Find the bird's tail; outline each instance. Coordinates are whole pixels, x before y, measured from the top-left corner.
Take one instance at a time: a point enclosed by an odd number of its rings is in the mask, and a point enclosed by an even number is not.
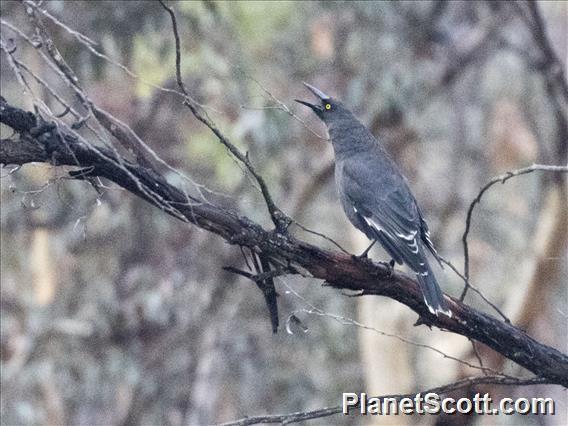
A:
[[[452,313],[445,302],[443,294],[431,269],[427,261],[426,260],[425,265],[426,270],[422,272],[416,272],[417,279],[419,283],[426,304],[431,313],[437,316],[439,312],[449,317],[452,317]]]

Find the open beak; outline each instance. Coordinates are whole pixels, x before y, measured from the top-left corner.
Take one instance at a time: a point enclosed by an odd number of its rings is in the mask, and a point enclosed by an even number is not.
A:
[[[308,107],[312,109],[316,115],[321,116],[319,115],[323,112],[323,108],[322,107],[318,105],[312,104],[308,102],[296,99],[295,100],[295,101]]]
[[[307,83],[303,82],[303,83],[311,92],[322,100],[326,100],[330,99],[330,96],[325,94],[325,93],[313,86]]]
[[[330,99],[330,97],[320,90],[313,86],[304,82],[303,84],[315,95],[322,101]],[[296,99],[295,101],[308,107],[312,109],[317,116],[321,118],[323,112],[323,108],[319,105],[312,104],[308,102]]]

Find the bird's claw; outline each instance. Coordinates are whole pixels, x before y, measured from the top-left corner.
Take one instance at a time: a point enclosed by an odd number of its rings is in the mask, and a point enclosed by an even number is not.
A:
[[[351,255],[352,259],[356,262],[364,263],[368,263],[372,261],[371,260],[368,256],[367,252],[365,252],[360,255]]]
[[[392,259],[388,262],[387,266],[388,272],[388,276],[389,278],[393,276],[394,272],[395,265],[395,261],[396,260]]]

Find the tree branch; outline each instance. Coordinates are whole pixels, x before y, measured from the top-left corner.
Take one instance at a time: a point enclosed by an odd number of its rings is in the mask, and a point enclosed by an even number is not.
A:
[[[532,166],[507,172],[490,180],[486,185],[482,187],[476,198],[472,201],[468,209],[466,220],[466,227],[462,239],[464,254],[464,277],[465,285],[459,300],[463,301],[470,287],[469,280],[470,276],[469,265],[469,251],[467,239],[470,231],[473,212],[475,206],[481,202],[481,198],[488,189],[499,182],[503,184],[508,180],[514,177],[538,171],[559,172],[564,173],[568,172],[568,166],[564,166],[533,164]]]
[[[485,384],[493,384],[507,386],[515,386],[541,384],[547,383],[540,378],[524,379],[507,378],[495,375],[493,376],[486,376],[466,378],[453,383],[423,391],[408,394],[386,395],[378,397],[381,401],[388,398],[399,401],[404,398],[414,398],[417,393],[425,394],[430,393],[435,393],[439,395],[445,394],[462,388]],[[340,406],[333,406],[320,409],[302,412],[289,413],[280,415],[272,415],[245,417],[241,419],[220,424],[219,426],[245,426],[263,423],[273,423],[290,424],[308,420],[327,417],[342,413],[344,407]]]
[[[176,63],[176,77],[178,86],[185,96],[184,104],[189,108],[195,117],[209,128],[215,135],[223,146],[224,145],[235,158],[242,163],[255,179],[258,184],[271,218],[278,232],[284,233],[288,227],[293,221],[277,207],[262,176],[256,170],[250,161],[248,154],[243,154],[217,127],[200,105],[190,96],[182,79],[181,72],[181,45],[175,12],[161,0],[160,3],[170,16],[175,41]]]
[[[432,316],[425,305],[417,282],[404,273],[390,271],[387,265],[357,260],[346,254],[322,249],[291,236],[272,231],[267,231],[249,219],[236,213],[192,198],[160,176],[139,165],[120,158],[116,158],[116,154],[105,148],[98,148],[84,142],[52,123],[43,124],[40,132],[34,125],[42,120],[32,120],[29,113],[10,105],[1,97],[0,102],[0,121],[15,130],[18,136],[0,140],[0,163],[21,165],[31,162],[47,162],[57,166],[72,166],[91,169],[89,176],[97,176],[106,178],[175,217],[218,235],[231,244],[246,247],[277,265],[291,266],[301,271],[305,271],[335,288],[359,291],[366,295],[379,295],[393,298],[416,312],[421,318],[421,323],[447,330],[477,341],[484,344],[551,383],[560,384],[568,388],[568,357],[554,348],[541,344],[519,329],[447,296],[447,302],[454,314],[452,318]],[[78,178],[84,177],[86,171],[82,171],[71,175]]]

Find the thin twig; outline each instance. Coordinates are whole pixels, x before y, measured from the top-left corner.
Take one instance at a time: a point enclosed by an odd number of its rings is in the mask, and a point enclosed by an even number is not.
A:
[[[30,3],[30,5],[40,12],[55,23],[55,24],[59,26],[72,35],[81,43],[86,44],[90,46],[95,46],[99,44],[87,36],[69,27],[52,15],[45,9],[43,9],[37,5]]]
[[[183,93],[182,93],[177,90],[168,88],[149,82],[123,64],[109,57],[94,47],[97,43],[75,30],[71,28],[45,10],[32,3],[30,5],[40,12],[54,23],[74,36],[78,42],[84,45],[91,53],[123,71],[128,76],[139,81],[143,84],[163,92],[173,94],[179,96],[184,97]],[[9,27],[12,26],[2,19],[1,23]],[[202,104],[202,107],[213,110],[213,109]]]
[[[483,301],[484,301],[490,306],[502,317],[505,322],[510,323],[510,319],[494,304],[487,298],[484,295],[480,290],[476,287],[462,274],[459,271],[453,264],[442,256],[438,255],[440,261],[450,267],[455,274],[463,280],[466,285],[473,291],[479,295]]]
[[[338,243],[336,241],[322,233],[312,230],[304,226],[298,222],[294,220],[293,223],[295,225],[301,229],[306,232],[317,236],[331,243],[344,253],[350,255],[352,254],[349,252]]]
[[[470,338],[468,338],[472,346],[473,352],[478,361],[480,367],[484,373],[484,374],[488,375],[487,370],[484,366],[484,364],[480,354],[478,350],[474,340]]]
[[[468,209],[466,220],[466,227],[462,239],[464,251],[464,269],[465,285],[459,300],[463,301],[470,286],[469,280],[470,276],[469,263],[469,249],[467,239],[470,231],[473,212],[476,205],[480,203],[482,197],[487,190],[497,183],[504,183],[508,180],[514,177],[534,172],[535,171],[560,172],[564,173],[568,172],[568,166],[534,164],[528,167],[510,171],[504,174],[491,179],[486,185],[482,187],[476,198],[472,201]]]
[[[161,158],[158,154],[136,135],[134,131],[125,123],[112,116],[113,120],[104,120],[108,115],[88,99],[82,90],[78,93],[78,86],[70,85],[80,98],[83,104],[88,103],[87,108],[94,114],[93,110],[97,109],[98,115],[107,126],[107,128],[100,123],[102,128],[111,131],[112,125],[112,121],[116,121],[123,129],[119,131],[115,129],[115,136],[121,142],[120,138],[129,138],[132,140],[126,142],[133,146],[137,144],[149,155],[151,159],[191,184],[195,189],[202,200],[209,203],[209,200],[204,196],[203,192],[225,197],[228,197],[228,195],[217,192],[199,183],[184,173],[173,167]],[[143,80],[125,66],[109,58],[95,49],[88,43],[79,38],[77,39],[95,55],[120,68],[128,75],[159,90],[183,96],[181,92],[165,88],[148,83]],[[1,18],[0,23],[15,33],[29,44],[35,47],[31,39],[18,29]],[[40,55],[57,74],[67,83],[68,82],[58,66],[50,61],[44,53],[40,51]],[[46,87],[51,94],[57,97],[53,90],[47,84],[32,73],[30,69],[20,62],[15,62],[22,65],[22,68],[29,72],[36,81]],[[88,125],[87,126],[97,137],[105,145],[110,148],[117,154],[113,145],[109,143],[94,129]],[[74,31],[64,25],[63,28],[72,33]],[[43,12],[40,8],[35,7],[36,10]],[[45,15],[52,19],[52,15]],[[54,22],[63,25],[60,21]],[[191,197],[187,196],[188,202]],[[28,4],[33,6],[33,2]],[[63,103],[58,99],[59,103]]]
[[[311,303],[297,292],[289,285],[283,281],[282,281],[287,290],[299,299],[309,307],[309,309],[302,308],[291,313],[296,314],[299,312],[309,315],[313,315],[330,318],[344,325],[350,325],[362,329],[368,330],[383,336],[397,339],[402,342],[418,348],[427,349],[432,351],[440,355],[444,358],[454,361],[474,369],[479,369],[485,373],[488,371],[497,374],[505,376],[504,374],[498,371],[488,368],[482,366],[480,367],[462,359],[450,355],[432,346],[414,341],[393,333],[389,333],[359,322],[350,318],[326,312]]]
[[[279,268],[263,272],[259,272],[255,274],[253,274],[231,266],[223,267],[223,270],[242,276],[256,283],[262,282],[268,279],[278,277],[290,272],[284,268]]]
[[[452,383],[430,389],[407,394],[385,395],[377,397],[381,400],[390,399],[395,399],[398,401],[404,398],[413,398],[419,393],[423,395],[430,393],[434,393],[438,395],[444,395],[456,390],[477,385],[485,384],[489,384],[505,386],[523,386],[539,384],[547,384],[546,380],[537,377],[525,379],[519,378],[509,378],[498,375],[491,376],[469,377]],[[290,413],[278,415],[250,416],[241,419],[220,424],[217,426],[245,426],[264,423],[279,423],[283,425],[288,424],[297,423],[313,419],[318,419],[342,413],[343,407],[340,405],[308,411]]]
[[[394,338],[402,342],[416,347],[430,350],[442,356],[443,358],[451,360],[473,369],[478,369],[484,372],[489,371],[495,374],[504,374],[496,370],[482,366],[478,366],[467,361],[448,354],[432,346],[414,341],[398,335],[396,334],[385,332],[374,327],[363,324],[353,319],[325,312],[316,308],[308,310],[302,309],[293,313],[302,312],[309,315],[313,315],[330,318],[344,325],[351,325],[363,329],[368,330],[383,336]]]
[[[152,149],[147,146],[126,124],[97,107],[88,97],[83,90],[75,73],[68,65],[54,43],[39,17],[35,12],[34,3],[28,0],[23,0],[28,17],[35,27],[36,36],[42,41],[41,46],[45,46],[47,56],[40,49],[39,53],[42,57],[72,90],[87,110],[96,118],[100,125],[116,137],[118,141],[134,154],[137,159],[145,165],[148,169],[153,170],[149,161],[146,157],[146,153],[159,160],[161,164],[165,164]],[[162,207],[162,209],[183,220],[184,217],[177,208],[170,204],[152,188],[147,187],[134,176],[130,172],[123,158],[118,152],[113,144],[106,144],[113,152],[120,166],[134,181],[142,192],[151,199],[155,199],[156,203]],[[184,192],[188,206],[198,200]],[[74,132],[74,135],[88,145],[90,143]],[[54,117],[56,121],[67,128],[65,124]],[[94,150],[105,156],[102,152],[93,146]],[[22,35],[25,39],[29,40],[26,36]]]
[[[214,122],[210,119],[206,111],[196,102],[190,96],[181,76],[181,45],[176,16],[174,10],[165,4],[163,0],[159,0],[161,5],[170,15],[175,42],[176,62],[176,78],[178,85],[186,97],[184,103],[191,111],[195,117],[209,128],[223,145],[227,148],[229,152],[243,164],[255,179],[259,186],[271,218],[278,232],[284,232],[291,223],[291,219],[280,210],[275,204],[264,180],[251,163],[248,156],[242,153],[217,127]]]
[[[276,105],[262,108],[260,109],[276,109],[280,110],[284,112],[297,121],[301,124],[311,133],[319,139],[325,141],[329,139],[320,135],[309,127],[306,122],[299,117],[292,111],[289,108],[286,104],[279,99],[270,91],[262,84],[256,79],[247,73],[239,67],[237,67],[238,71],[246,78],[254,82]],[[246,109],[248,107],[241,106]]]
[[[39,16],[37,16],[33,7],[36,4],[28,0],[23,0],[23,3],[26,7],[26,13],[35,28],[36,36],[41,42],[37,48],[44,59],[50,66],[73,91],[84,107],[94,115],[95,105],[87,96],[83,90],[75,73],[69,66],[55,45],[51,37],[45,28]],[[119,154],[114,145],[109,144],[120,166],[133,180],[142,192],[148,197],[153,200],[165,210],[169,212],[183,220],[184,216],[172,206],[167,204],[164,199],[152,188],[148,188],[129,171],[123,158]],[[54,117],[57,123],[73,133],[73,136],[79,139],[89,146],[103,158],[104,154],[97,147],[93,146],[61,121]],[[55,129],[61,141],[67,146],[67,139],[60,134],[59,127]],[[142,156],[144,155],[137,147],[133,146],[131,148]],[[45,47],[47,55],[40,50],[41,47]],[[128,141],[121,141],[129,149]],[[108,157],[108,160],[114,161]]]
[[[555,82],[560,88],[565,100],[568,100],[568,84],[564,75],[564,71],[560,61],[554,50],[546,33],[545,26],[536,1],[526,1],[525,4],[527,5],[532,21],[532,34],[535,41],[544,55],[548,70],[551,74]]]

